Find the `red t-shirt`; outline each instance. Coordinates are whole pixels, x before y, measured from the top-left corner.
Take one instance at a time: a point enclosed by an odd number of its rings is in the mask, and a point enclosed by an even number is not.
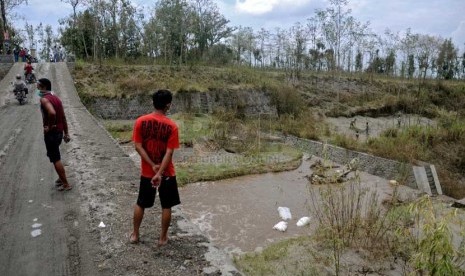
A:
[[[161,164],[162,161],[167,149],[174,149],[179,148],[178,126],[173,121],[164,115],[156,113],[149,113],[151,114],[144,115],[138,118],[135,123],[132,138],[135,143],[142,143],[142,145],[152,161],[156,164]],[[151,166],[141,158],[141,175],[144,177],[152,178],[155,174]],[[162,175],[166,176],[175,176],[175,171],[173,162],[170,162]]]
[[[32,65],[28,64],[26,64],[24,68],[24,69],[26,73],[27,74],[31,73],[33,69]]]
[[[53,93],[48,92],[42,97],[48,100],[52,105],[56,113],[56,121],[50,123],[56,125],[56,130],[60,132],[64,132],[64,122],[65,118],[64,109],[61,101],[57,96],[52,94]],[[46,110],[41,104],[41,109],[43,117],[44,123],[48,120],[48,115]]]

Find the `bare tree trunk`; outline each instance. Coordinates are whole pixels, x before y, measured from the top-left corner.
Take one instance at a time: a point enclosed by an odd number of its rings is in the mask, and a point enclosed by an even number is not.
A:
[[[0,5],[2,21],[2,35],[4,35],[7,27],[6,13],[5,8],[5,0],[0,0]],[[3,46],[4,38],[3,40],[2,38],[1,48],[3,48]],[[3,38],[3,36],[1,37]]]

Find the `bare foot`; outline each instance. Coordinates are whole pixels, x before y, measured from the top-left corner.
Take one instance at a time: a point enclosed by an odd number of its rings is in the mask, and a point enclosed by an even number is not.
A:
[[[139,242],[139,238],[138,235],[134,234],[136,233],[131,233],[130,236],[129,240],[131,244],[137,244]]]
[[[167,244],[168,242],[168,238],[166,237],[167,238],[162,239],[164,238],[160,238],[157,245],[159,247],[161,247]]]
[[[72,189],[73,188],[72,186],[68,184],[69,185],[66,185],[62,184],[64,185],[59,186],[57,190],[60,191],[68,191]]]
[[[63,183],[59,177],[55,182],[55,186],[58,187],[63,185]]]

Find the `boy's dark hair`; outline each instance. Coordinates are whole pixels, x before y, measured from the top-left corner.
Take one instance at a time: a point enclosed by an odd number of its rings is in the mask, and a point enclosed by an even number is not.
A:
[[[168,90],[162,90],[164,89],[156,91],[152,96],[153,104],[153,105],[156,110],[164,110],[168,104],[170,104],[172,101],[172,93]]]
[[[42,78],[38,80],[38,82],[41,86],[46,87],[44,88],[48,91],[51,91],[51,81],[46,78]]]

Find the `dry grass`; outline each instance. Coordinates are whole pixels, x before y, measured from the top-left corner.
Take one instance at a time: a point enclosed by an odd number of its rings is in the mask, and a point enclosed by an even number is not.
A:
[[[175,67],[148,65],[131,65],[107,64],[101,67],[97,65],[86,63],[80,63],[75,66],[74,75],[80,95],[114,97],[121,97],[121,95],[134,95],[142,93],[148,93],[156,89],[165,88],[175,92],[182,91],[202,92],[211,90],[226,91],[229,89],[257,89],[278,90],[282,91],[287,90],[291,90],[289,86],[265,72],[253,70],[249,68],[240,68],[232,67],[226,68],[200,67]],[[99,89],[95,89],[95,84],[102,84]],[[105,89],[105,87],[116,87],[116,89]]]
[[[333,143],[348,148],[367,152],[384,157],[409,162],[421,160],[436,164],[440,171],[447,194],[456,197],[465,197],[465,188],[463,182],[465,167],[465,107],[465,83],[461,81],[444,81],[430,80],[420,83],[416,80],[410,80],[363,74],[318,74],[303,71],[301,80],[290,82],[284,71],[270,70],[256,70],[245,67],[225,67],[219,68],[198,66],[194,67],[174,67],[147,65],[107,64],[102,67],[85,63],[77,63],[75,70],[76,87],[84,103],[96,96],[113,97],[130,97],[135,94],[148,93],[159,88],[167,88],[176,92],[202,92],[211,90],[228,92],[232,90],[249,89],[269,91],[280,117],[270,123],[270,129],[283,133],[318,140],[327,139]],[[416,128],[401,130],[390,130],[379,138],[371,139],[365,145],[351,138],[330,133],[329,128],[321,121],[325,120],[317,114],[352,116],[356,115],[375,116],[394,115],[398,112],[418,114],[438,120],[438,129]]]

